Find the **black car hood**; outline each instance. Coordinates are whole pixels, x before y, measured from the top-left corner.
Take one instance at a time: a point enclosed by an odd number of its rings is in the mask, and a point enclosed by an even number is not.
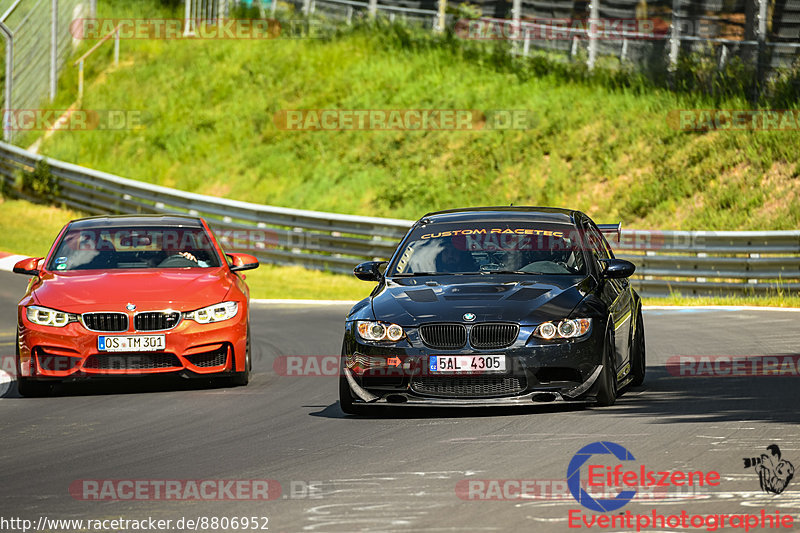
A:
[[[557,275],[549,276],[531,276],[497,275],[488,280],[486,275],[462,276],[398,278],[388,279],[372,299],[373,312],[377,319],[396,323],[407,327],[428,322],[464,322],[466,313],[475,314],[474,322],[500,321],[524,324],[537,324],[543,321],[566,317],[594,287],[594,279],[590,277]]]

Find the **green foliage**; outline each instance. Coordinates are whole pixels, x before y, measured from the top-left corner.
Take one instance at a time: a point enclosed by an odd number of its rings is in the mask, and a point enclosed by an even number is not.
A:
[[[20,183],[19,183],[21,191],[38,199],[51,203],[57,201],[60,188],[58,180],[51,172],[49,164],[44,160],[39,160],[32,172],[25,171],[21,172]]]

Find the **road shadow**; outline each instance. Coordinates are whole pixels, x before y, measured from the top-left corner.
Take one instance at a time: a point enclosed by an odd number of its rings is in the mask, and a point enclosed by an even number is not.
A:
[[[655,423],[713,423],[737,421],[770,422],[785,424],[800,424],[800,412],[796,407],[797,390],[800,385],[799,375],[697,377],[681,376],[676,366],[664,366],[648,368],[643,392],[622,398],[616,406],[624,407],[624,416],[645,416]]]
[[[390,406],[369,407],[362,413],[352,415],[343,413],[337,401],[318,411],[309,413],[309,416],[338,419],[430,419],[517,416],[527,414],[554,414],[587,410],[587,406],[578,404],[533,404],[524,406],[472,407],[424,407]]]
[[[101,378],[94,381],[87,381],[59,383],[52,384],[47,392],[43,397],[59,397],[131,394],[199,390],[212,390],[232,387],[230,380],[226,378],[211,379],[207,378],[198,378],[190,379],[173,376],[154,376],[152,377],[128,377],[123,379],[107,378]],[[20,395],[17,388],[16,381],[12,380],[4,388],[0,397],[11,400],[28,400],[29,398]]]

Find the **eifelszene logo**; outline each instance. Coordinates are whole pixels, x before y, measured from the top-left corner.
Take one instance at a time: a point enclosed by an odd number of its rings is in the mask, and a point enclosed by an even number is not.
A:
[[[596,461],[589,461],[595,455],[612,455],[622,462],[635,461],[633,454],[621,445],[606,441],[598,441],[585,446],[575,454],[568,465],[567,476],[568,488],[577,502],[590,510],[603,513],[620,509],[635,497],[637,488],[662,487],[690,487],[719,486],[721,477],[718,471],[656,471],[648,469],[643,463],[627,471],[621,463],[612,467],[600,464]],[[587,485],[589,492],[582,487],[581,469],[586,464]],[[593,491],[602,493],[604,497],[598,498],[589,493]],[[615,496],[610,496],[614,491],[618,491]]]
[[[583,447],[571,458],[567,473],[567,484],[573,498],[583,507],[603,514],[587,513],[580,509],[569,509],[568,514],[568,528],[573,529],[624,530],[628,531],[688,529],[710,531],[742,528],[745,532],[757,529],[792,529],[794,517],[777,510],[772,512],[762,509],[754,513],[692,513],[684,509],[679,512],[665,513],[652,509],[644,512],[616,511],[634,499],[638,490],[665,487],[671,492],[693,491],[700,487],[715,487],[721,485],[721,474],[716,471],[686,470],[654,471],[641,464],[630,464],[637,460],[626,448],[613,442],[599,441]],[[757,469],[762,486],[768,492],[783,491],[794,473],[791,464],[781,459],[779,449],[774,445],[767,448],[771,454],[745,460],[745,468],[753,467]]]
[[[769,454],[763,454],[757,458],[743,458],[744,468],[754,468],[759,477],[760,486],[766,493],[780,494],[786,489],[793,477],[794,473],[794,467],[789,461],[782,459],[780,449],[777,444],[772,444],[766,447]]]
[[[585,490],[581,486],[581,468],[594,454],[612,454],[621,461],[630,461],[635,460],[634,456],[625,448],[613,442],[602,441],[592,443],[580,449],[573,457],[568,466],[567,475],[568,488],[577,502],[591,510],[601,512],[613,511],[622,507],[632,500],[636,493],[635,490],[622,491],[613,498],[594,498]]]

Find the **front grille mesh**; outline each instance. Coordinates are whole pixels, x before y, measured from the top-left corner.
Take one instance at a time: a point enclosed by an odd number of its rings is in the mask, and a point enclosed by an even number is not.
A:
[[[164,353],[117,353],[113,354],[94,354],[89,356],[84,363],[83,368],[97,370],[140,370],[170,368],[183,366],[178,358],[174,354]]]
[[[190,362],[192,364],[199,367],[211,367],[220,366],[226,364],[227,358],[227,349],[223,347],[212,352],[201,353],[187,356],[186,357]]]
[[[473,347],[482,349],[491,348],[500,348],[510,346],[516,340],[519,330],[519,326],[515,324],[499,324],[478,324],[473,327],[470,332],[470,343]]]
[[[411,388],[416,392],[432,396],[459,398],[505,396],[522,392],[525,387],[520,378],[503,376],[454,376],[450,377],[414,377],[411,382]]]
[[[462,324],[426,324],[419,327],[419,332],[423,342],[430,347],[440,349],[457,349],[463,347],[466,343],[467,338],[466,329]]]
[[[123,332],[128,330],[128,318],[125,313],[109,312],[100,312],[96,313],[84,313],[82,316],[83,324],[89,329],[94,331],[109,332]]]
[[[157,311],[153,312],[145,312],[136,314],[134,318],[134,326],[137,331],[153,331],[166,330],[174,328],[180,319],[180,313],[176,311],[169,312],[163,311]]]

